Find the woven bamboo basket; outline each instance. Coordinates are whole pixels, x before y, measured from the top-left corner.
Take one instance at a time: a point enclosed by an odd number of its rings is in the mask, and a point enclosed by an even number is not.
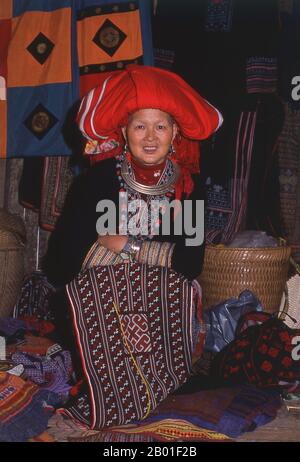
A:
[[[205,254],[203,268],[199,280],[203,290],[203,308],[205,309],[228,299],[238,297],[243,290],[248,289],[252,291],[260,300],[265,311],[270,312],[275,312],[279,310],[281,300],[284,290],[288,275],[289,259],[291,252],[291,248],[285,245],[276,247],[260,248],[234,248],[219,246],[208,245],[205,250]]]
[[[2,209],[0,209],[0,318],[11,315],[15,304],[20,293],[21,288],[24,275],[24,262],[25,240],[26,233],[24,224],[21,218],[15,215],[13,215]]]

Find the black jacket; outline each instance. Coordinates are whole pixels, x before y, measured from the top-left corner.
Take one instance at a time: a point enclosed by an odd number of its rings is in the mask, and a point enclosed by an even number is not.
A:
[[[92,245],[97,239],[96,222],[100,215],[96,210],[96,205],[100,200],[109,199],[118,204],[119,183],[116,173],[116,159],[109,159],[99,163],[77,178],[68,194],[64,209],[57,223],[56,228],[49,239],[48,250],[43,262],[43,268],[50,282],[56,286],[63,286],[74,278],[79,272],[85,256]],[[194,246],[186,246],[185,239],[193,237],[185,234],[175,235],[171,228],[171,235],[156,235],[154,240],[176,243],[172,257],[172,268],[189,279],[193,279],[200,274],[202,266],[204,250],[204,245]],[[204,195],[199,175],[193,175],[194,189],[189,198],[192,202],[194,220],[196,211],[196,200],[203,199]]]

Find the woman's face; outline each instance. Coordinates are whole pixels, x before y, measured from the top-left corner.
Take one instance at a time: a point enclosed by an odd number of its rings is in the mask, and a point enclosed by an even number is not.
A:
[[[177,127],[168,114],[157,109],[141,109],[143,110],[136,111],[129,119],[127,127],[123,127],[122,130],[124,136],[127,142],[132,157],[137,161],[146,166],[157,165],[163,162],[167,156],[172,142],[177,132]]]

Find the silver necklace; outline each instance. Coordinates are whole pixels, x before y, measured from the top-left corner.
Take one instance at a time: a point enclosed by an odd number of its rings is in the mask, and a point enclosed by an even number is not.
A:
[[[176,164],[172,162],[173,171],[167,182],[160,185],[145,185],[136,181],[129,173],[128,162],[125,157],[121,165],[121,175],[124,180],[129,187],[134,190],[140,193],[147,195],[160,195],[165,193],[169,191],[171,186],[175,184],[180,174],[180,169]]]

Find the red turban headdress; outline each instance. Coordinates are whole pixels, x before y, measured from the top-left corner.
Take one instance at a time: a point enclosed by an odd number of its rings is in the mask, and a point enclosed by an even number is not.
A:
[[[199,141],[207,138],[218,129],[223,120],[220,112],[203,98],[179,76],[169,71],[154,67],[131,64],[124,70],[103,75],[98,82],[98,86],[91,90],[83,99],[78,113],[77,120],[80,130],[88,140],[85,153],[92,156],[97,161],[118,155],[123,149],[125,142],[121,130],[128,122],[128,116],[141,109],[158,109],[171,115],[179,127],[179,132],[173,143],[176,152],[172,159],[181,166],[182,174],[183,188],[187,193],[191,192],[191,183],[190,174],[199,172]]]

